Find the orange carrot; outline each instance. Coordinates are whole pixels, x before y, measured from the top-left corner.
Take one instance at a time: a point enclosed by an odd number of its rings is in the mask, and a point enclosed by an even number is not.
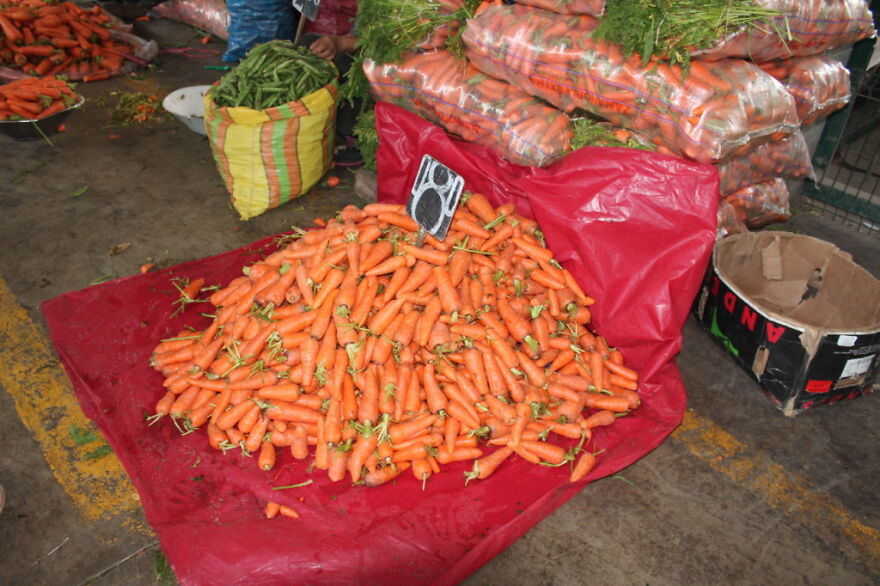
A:
[[[510,447],[503,447],[487,455],[475,460],[472,471],[465,472],[466,482],[476,478],[481,480],[486,478],[496,471],[499,466],[514,452]]]

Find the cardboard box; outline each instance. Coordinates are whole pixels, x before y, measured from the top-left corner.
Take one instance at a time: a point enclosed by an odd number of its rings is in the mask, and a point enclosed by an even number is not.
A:
[[[829,243],[815,238],[784,232],[768,231],[744,233],[723,238],[716,243],[711,266],[694,304],[694,315],[708,331],[763,388],[785,415],[792,416],[806,409],[857,397],[867,393],[877,386],[880,369],[880,281],[852,261],[850,256]]]

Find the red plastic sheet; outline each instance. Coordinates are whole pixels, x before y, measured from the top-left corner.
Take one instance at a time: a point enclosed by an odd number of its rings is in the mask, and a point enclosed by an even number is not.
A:
[[[240,274],[241,267],[260,258],[260,251],[275,248],[272,238],[210,258],[65,294],[45,302],[42,307],[50,334],[86,415],[94,420],[129,473],[139,493],[144,511],[182,584],[342,584],[459,583],[593,480],[620,470],[658,446],[680,421],[685,407],[685,391],[672,359],[680,345],[680,330],[707,263],[714,238],[718,180],[714,169],[677,159],[619,149],[582,149],[553,167],[540,170],[506,164],[486,150],[448,139],[442,131],[397,107],[376,106],[382,143],[378,156],[383,199],[401,199],[408,190],[422,153],[431,153],[465,176],[468,187],[482,191],[497,201],[511,194],[534,212],[559,258],[599,300],[595,307],[597,325],[643,374],[643,408],[596,434],[589,448],[606,450],[586,482],[567,484],[568,469],[538,467],[517,459],[508,460],[490,479],[463,485],[464,463],[447,466],[423,487],[407,472],[393,484],[371,489],[330,482],[322,472],[313,476],[286,455],[271,474],[260,471],[252,459],[211,450],[203,431],[181,436],[167,420],[148,427],[144,420],[162,394],[161,376],[148,366],[149,354],[159,339],[174,335],[184,323],[202,327],[196,306],[169,322],[177,294],[169,281],[175,277],[204,277],[208,283],[223,283]],[[301,518],[263,519],[262,506],[270,500],[295,507]],[[311,479],[313,483],[301,488],[272,490]]]

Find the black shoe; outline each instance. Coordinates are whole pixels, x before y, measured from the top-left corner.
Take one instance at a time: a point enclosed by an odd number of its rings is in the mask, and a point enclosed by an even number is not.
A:
[[[337,142],[341,143],[337,147],[334,154],[334,161],[337,166],[346,167],[356,167],[364,164],[363,158],[356,145],[354,137],[345,137]]]

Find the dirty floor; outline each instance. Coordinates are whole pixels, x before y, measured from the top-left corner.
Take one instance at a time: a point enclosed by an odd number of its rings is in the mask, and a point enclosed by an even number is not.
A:
[[[130,127],[113,120],[112,111],[122,92],[140,92],[162,96],[179,87],[214,82],[222,72],[204,67],[221,64],[219,58],[165,52],[144,75],[80,86],[88,104],[67,121],[68,131],[46,141],[18,142],[0,135],[0,446],[0,484],[5,485],[7,502],[0,519],[0,584],[147,585],[169,578],[155,568],[162,559],[155,536],[145,522],[135,492],[116,459],[79,409],[44,331],[38,304],[54,296],[112,278],[134,274],[148,261],[162,267],[223,252],[363,200],[353,193],[353,173],[342,171],[340,188],[321,184],[303,198],[245,223],[236,218],[212,161],[207,140],[170,118]],[[878,396],[874,395],[784,418],[714,342],[690,320],[685,327],[683,348],[677,360],[690,398],[685,421],[662,446],[620,473],[592,484],[467,580],[467,585],[500,584],[576,585],[591,582],[611,584],[876,584],[880,574],[880,529]],[[797,214],[785,228],[835,242],[875,275],[880,275],[880,241],[810,214]],[[137,22],[136,33],[163,46],[223,49],[223,43],[201,45],[197,31],[177,22]]]

